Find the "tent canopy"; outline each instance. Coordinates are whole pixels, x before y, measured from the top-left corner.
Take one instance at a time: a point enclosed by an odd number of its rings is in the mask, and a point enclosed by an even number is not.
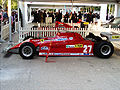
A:
[[[120,3],[120,0],[24,0],[25,1],[32,2],[62,2],[71,3],[73,1],[73,3]],[[20,0],[20,1],[24,1],[22,0]]]

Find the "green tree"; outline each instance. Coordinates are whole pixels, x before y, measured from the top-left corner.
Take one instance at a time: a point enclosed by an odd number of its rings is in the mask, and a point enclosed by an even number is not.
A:
[[[0,4],[5,10],[8,6],[8,0],[0,0]],[[12,10],[16,10],[17,8],[17,0],[11,0],[11,8]],[[3,6],[2,5],[3,1],[6,1]]]
[[[17,0],[11,0],[11,8],[15,10],[17,9]]]
[[[2,4],[2,0],[0,0],[0,7]]]

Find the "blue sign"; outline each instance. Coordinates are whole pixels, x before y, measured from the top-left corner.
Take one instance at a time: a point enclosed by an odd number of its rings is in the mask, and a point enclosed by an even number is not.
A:
[[[48,50],[48,47],[47,46],[43,46],[42,48],[41,46],[41,50]]]

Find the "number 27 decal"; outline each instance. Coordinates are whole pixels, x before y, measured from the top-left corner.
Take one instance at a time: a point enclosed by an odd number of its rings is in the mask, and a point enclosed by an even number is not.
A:
[[[88,53],[89,52],[90,53],[92,49],[92,45],[84,45],[83,48],[84,48],[83,52],[86,53],[87,53],[87,49],[89,49]]]

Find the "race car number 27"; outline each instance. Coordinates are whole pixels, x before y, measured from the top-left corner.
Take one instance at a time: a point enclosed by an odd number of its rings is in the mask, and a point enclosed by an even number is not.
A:
[[[83,48],[84,48],[83,53],[85,53],[89,52],[90,53],[92,49],[92,45],[84,45]]]

